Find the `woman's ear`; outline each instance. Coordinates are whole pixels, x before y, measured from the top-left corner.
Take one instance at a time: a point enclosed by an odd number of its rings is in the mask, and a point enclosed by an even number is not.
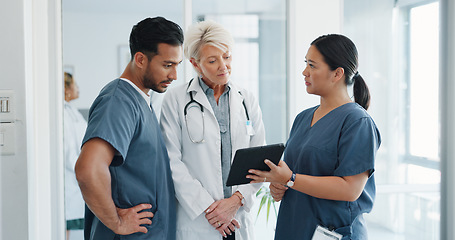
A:
[[[70,93],[70,89],[65,87],[64,92],[65,96],[66,96]]]
[[[335,82],[336,82],[340,80],[341,79],[343,79],[344,73],[344,68],[340,67],[339,67],[335,70],[334,81]]]
[[[198,64],[196,59],[195,58],[191,58],[190,61],[191,63],[198,73],[201,73],[202,72]]]

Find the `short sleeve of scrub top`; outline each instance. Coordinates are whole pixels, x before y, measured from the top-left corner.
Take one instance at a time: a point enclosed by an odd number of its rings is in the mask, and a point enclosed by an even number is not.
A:
[[[374,161],[379,142],[377,140],[376,127],[370,118],[362,117],[344,126],[341,132],[339,142],[339,150],[338,154],[339,164],[335,169],[334,174],[336,176],[351,176],[359,174],[369,170],[369,177],[374,171]]]
[[[128,101],[120,96],[115,95],[111,96],[104,96],[98,100],[90,113],[90,118],[86,134],[84,138],[83,143],[95,137],[103,139],[116,149],[120,156],[116,156],[112,162],[112,166],[116,166],[121,165],[126,158],[128,148],[135,131],[135,126],[137,113],[134,113],[136,107],[134,106]]]

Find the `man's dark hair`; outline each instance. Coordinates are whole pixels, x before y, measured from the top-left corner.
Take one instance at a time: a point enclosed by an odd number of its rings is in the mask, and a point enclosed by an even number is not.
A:
[[[134,26],[133,27],[130,35],[129,46],[130,44],[131,60],[137,52],[142,52],[150,59],[157,54],[158,48],[158,43],[164,43],[175,46],[181,46],[183,43],[183,31],[179,25],[162,17],[157,17],[153,18],[147,18],[141,21]]]

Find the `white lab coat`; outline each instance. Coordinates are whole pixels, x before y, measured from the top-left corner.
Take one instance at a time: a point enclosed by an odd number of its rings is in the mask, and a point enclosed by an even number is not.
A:
[[[214,240],[222,239],[220,233],[211,226],[206,219],[204,212],[214,201],[224,199],[221,166],[221,139],[219,126],[211,106],[197,79],[195,79],[190,83],[168,90],[163,101],[161,116],[161,128],[169,154],[171,170],[178,202],[177,207],[177,240]],[[234,156],[236,149],[257,146],[265,144],[265,132],[262,120],[262,114],[257,101],[250,92],[238,88],[235,84],[230,83],[231,88],[229,93],[232,154]],[[262,184],[247,184],[232,187],[232,193],[239,191],[245,198],[244,206],[240,207],[235,217],[242,227],[236,231],[236,240],[249,240],[254,239],[253,232],[253,219],[254,213],[250,213],[255,198],[255,194]],[[193,99],[203,105],[204,110],[205,130],[203,143],[193,143],[188,136],[184,113],[184,107],[190,100],[189,91],[193,91]],[[190,133],[194,140],[199,140],[202,136],[202,122],[194,119],[201,119],[201,113],[200,108],[191,108],[188,113],[188,120],[190,127]],[[253,128],[252,136],[247,134],[246,115],[242,102],[244,99]]]
[[[64,174],[65,184],[65,214],[66,220],[71,220],[84,218],[85,204],[80,191],[76,178],[74,170],[75,164],[79,156],[82,140],[84,136],[87,125],[86,121],[78,110],[69,103],[65,101],[64,106],[64,152],[65,170]]]

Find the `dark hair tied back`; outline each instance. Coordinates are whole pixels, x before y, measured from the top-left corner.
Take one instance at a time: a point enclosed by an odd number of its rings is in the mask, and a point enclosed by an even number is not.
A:
[[[357,71],[352,78],[353,78],[354,82],[355,80],[355,78],[359,76],[359,72]]]
[[[356,47],[352,41],[345,36],[337,34],[330,34],[321,36],[314,40],[311,45],[316,47],[323,57],[325,62],[327,63],[332,71],[340,67],[344,69],[346,85],[354,84],[354,98],[356,103],[357,103],[367,110],[370,103],[370,95],[369,90],[364,80],[357,71],[358,67],[358,53]]]
[[[355,101],[365,109],[367,110],[369,108],[370,100],[370,96],[369,89],[364,80],[362,76],[357,72],[354,76],[353,79],[354,83],[353,88],[353,90]]]

